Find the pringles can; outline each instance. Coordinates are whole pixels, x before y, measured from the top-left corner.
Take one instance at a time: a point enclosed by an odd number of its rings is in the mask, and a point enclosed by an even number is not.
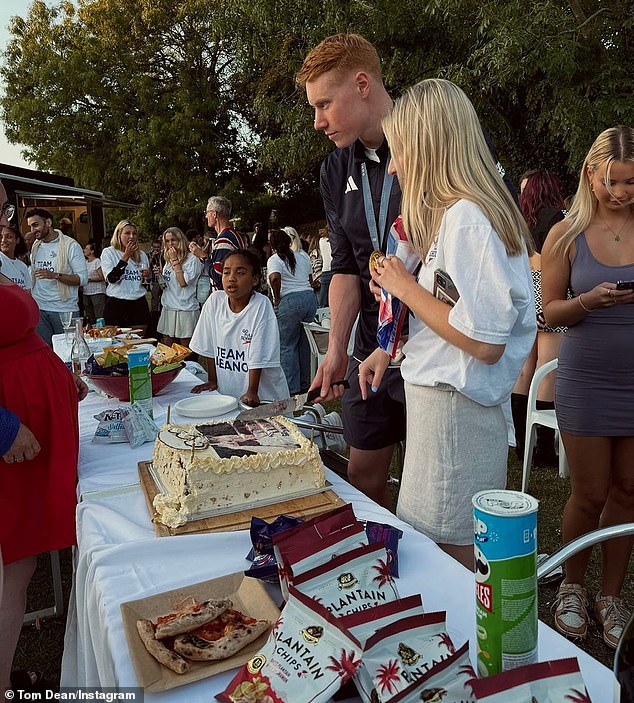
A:
[[[474,517],[474,544],[476,599],[477,663],[479,676],[486,676],[536,662],[538,633],[536,541],[538,500],[521,492],[506,490],[485,490],[473,495]]]

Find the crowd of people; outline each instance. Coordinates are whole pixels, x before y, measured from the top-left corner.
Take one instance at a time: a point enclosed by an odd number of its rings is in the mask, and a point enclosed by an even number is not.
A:
[[[53,224],[51,213],[36,207],[25,213],[34,240],[26,267],[27,246],[12,222],[14,210],[1,189],[0,283],[5,335],[0,344],[0,453],[7,467],[0,474],[0,499],[6,502],[0,537],[4,578],[0,622],[7,635],[0,645],[0,688],[9,686],[9,672],[35,554],[73,543],[71,490],[77,463],[76,403],[86,391],[79,379],[71,377],[47,346],[61,329],[60,313],[77,313],[80,288],[87,318],[146,331],[154,324],[165,342],[187,345],[206,362],[208,379],[192,392],[222,391],[251,406],[313,388],[321,401],[341,398],[349,453],[348,480],[377,502],[388,505],[387,480],[395,444],[406,439],[406,453],[396,513],[471,570],[473,566],[472,495],[480,490],[506,487],[510,402],[518,451],[522,452],[527,392],[535,368],[558,357],[557,381],[542,384],[540,407],[555,407],[570,470],[571,492],[563,517],[562,537],[565,543],[595,528],[634,521],[634,376],[629,343],[634,315],[634,128],[622,126],[601,131],[582,165],[576,192],[567,208],[558,178],[546,169],[523,174],[518,204],[468,95],[448,80],[424,79],[393,101],[384,87],[377,50],[358,34],[331,35],[309,53],[296,77],[314,111],[314,126],[336,145],[322,165],[319,178],[328,227],[304,244],[293,227],[269,229],[257,222],[251,243],[231,226],[231,202],[217,195],[209,199],[204,215],[216,238],[207,243],[172,226],[144,253],[135,223],[122,219],[102,253],[91,242],[84,248]],[[606,643],[615,648],[630,613],[620,597],[633,542],[625,538],[604,543],[601,587],[592,604]],[[584,585],[589,551],[569,559],[556,602],[555,626],[568,637],[584,638],[590,618],[590,600]],[[377,342],[379,302],[389,294],[410,310],[401,354],[385,351]],[[330,307],[329,346],[313,380],[303,323],[314,320],[318,305]],[[398,217],[419,261],[413,276],[396,255],[385,253],[390,228]],[[37,384],[40,390],[56,387],[56,416],[64,432],[42,422],[51,399],[39,390],[37,408],[27,390]],[[16,464],[28,463],[50,489],[32,494]],[[542,433],[535,460],[554,465],[554,435]],[[19,359],[30,353],[39,370],[23,382]],[[454,296],[439,295],[439,274]],[[25,535],[26,514],[39,516]],[[61,451],[59,436],[74,435]]]

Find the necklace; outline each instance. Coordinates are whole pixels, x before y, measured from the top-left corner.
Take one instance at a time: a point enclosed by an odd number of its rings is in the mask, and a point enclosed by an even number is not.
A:
[[[617,231],[605,220],[597,213],[597,216],[602,223],[607,227],[614,236],[614,242],[621,242],[621,235],[630,219],[631,211],[628,211],[628,215],[621,226]]]

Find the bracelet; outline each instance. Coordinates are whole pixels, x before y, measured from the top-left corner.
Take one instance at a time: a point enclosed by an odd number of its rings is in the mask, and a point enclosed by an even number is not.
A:
[[[580,294],[577,299],[578,299],[579,303],[583,310],[587,312],[588,313],[590,313],[592,310],[586,307],[583,302],[582,299],[581,294]]]

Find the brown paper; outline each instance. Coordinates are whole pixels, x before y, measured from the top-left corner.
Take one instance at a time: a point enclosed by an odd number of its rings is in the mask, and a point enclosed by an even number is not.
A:
[[[269,630],[235,655],[224,660],[212,662],[191,662],[191,669],[183,674],[178,674],[163,666],[148,653],[136,630],[136,621],[143,618],[155,621],[157,617],[173,612],[187,599],[192,597],[199,602],[212,598],[230,597],[235,609],[253,618],[270,620],[272,626],[276,622],[280,612],[267,593],[260,581],[244,576],[243,571],[223,577],[183,587],[145,598],[121,604],[123,623],[131,658],[139,684],[147,691],[160,692],[209,677],[244,664],[258,651],[269,636]]]

